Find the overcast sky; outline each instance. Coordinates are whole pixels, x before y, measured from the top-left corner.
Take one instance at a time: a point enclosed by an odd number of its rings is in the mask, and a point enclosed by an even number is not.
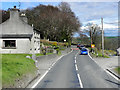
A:
[[[119,0],[114,0],[114,3],[113,0],[108,1],[110,2],[97,2],[100,0],[94,0],[94,2],[89,2],[89,0],[85,1],[87,2],[68,2],[70,5],[72,10],[79,19],[82,24],[83,24],[82,29],[84,29],[86,24],[90,22],[100,25],[101,25],[101,18],[102,16],[104,20],[104,24],[105,36],[117,36],[118,34],[118,3],[117,1]],[[22,9],[31,8],[36,6],[40,4],[48,5],[49,4],[55,6],[56,6],[61,2],[21,2],[21,6],[20,9]],[[14,5],[19,6],[19,3],[17,2],[1,2],[0,5],[2,5],[1,9],[7,10],[8,8],[12,8]],[[77,34],[74,35],[77,36]]]

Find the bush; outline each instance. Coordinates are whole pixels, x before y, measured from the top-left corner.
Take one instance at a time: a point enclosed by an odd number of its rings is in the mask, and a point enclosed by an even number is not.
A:
[[[41,53],[44,55],[46,55],[46,48],[41,47],[43,48],[41,48]]]
[[[53,47],[54,46],[57,46],[57,42],[52,42]]]
[[[39,41],[45,45],[49,45],[57,47],[57,45],[60,46],[68,46],[68,43],[67,42],[65,43],[52,41],[45,40],[41,40]]]

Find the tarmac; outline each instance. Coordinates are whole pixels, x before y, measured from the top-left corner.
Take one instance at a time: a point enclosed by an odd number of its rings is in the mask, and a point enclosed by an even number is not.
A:
[[[30,81],[27,86],[24,88],[33,88],[33,85],[44,75],[46,71],[50,69],[52,66],[53,65],[55,65],[53,64],[59,60],[59,58],[60,58],[65,55],[69,53],[70,51],[71,53],[71,48],[68,48],[66,49],[62,51],[61,50],[61,55],[54,54],[50,55],[41,56],[37,57],[35,61],[36,63],[35,62],[37,69],[38,67],[38,73],[37,71],[38,75],[32,80],[31,79],[31,83]]]
[[[93,59],[99,66],[105,70],[109,71],[111,73],[120,79],[120,76],[115,70],[116,67],[120,66],[120,56],[110,56],[110,58],[102,58],[96,57],[98,58],[93,58]]]

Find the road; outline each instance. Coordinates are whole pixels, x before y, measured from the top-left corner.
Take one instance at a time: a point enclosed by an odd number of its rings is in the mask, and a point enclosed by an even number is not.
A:
[[[53,66],[45,76],[37,85],[35,88],[118,88],[120,85],[117,80],[112,77],[112,76],[107,73],[101,68],[87,55],[79,55],[79,50],[72,50],[74,51],[69,54],[64,56]]]

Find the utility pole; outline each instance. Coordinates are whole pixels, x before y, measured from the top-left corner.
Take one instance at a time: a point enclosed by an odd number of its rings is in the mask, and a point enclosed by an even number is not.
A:
[[[90,30],[91,36],[91,46],[92,44],[92,30]]]
[[[101,18],[102,30],[102,56],[104,56],[104,36],[103,23],[103,18]]]

